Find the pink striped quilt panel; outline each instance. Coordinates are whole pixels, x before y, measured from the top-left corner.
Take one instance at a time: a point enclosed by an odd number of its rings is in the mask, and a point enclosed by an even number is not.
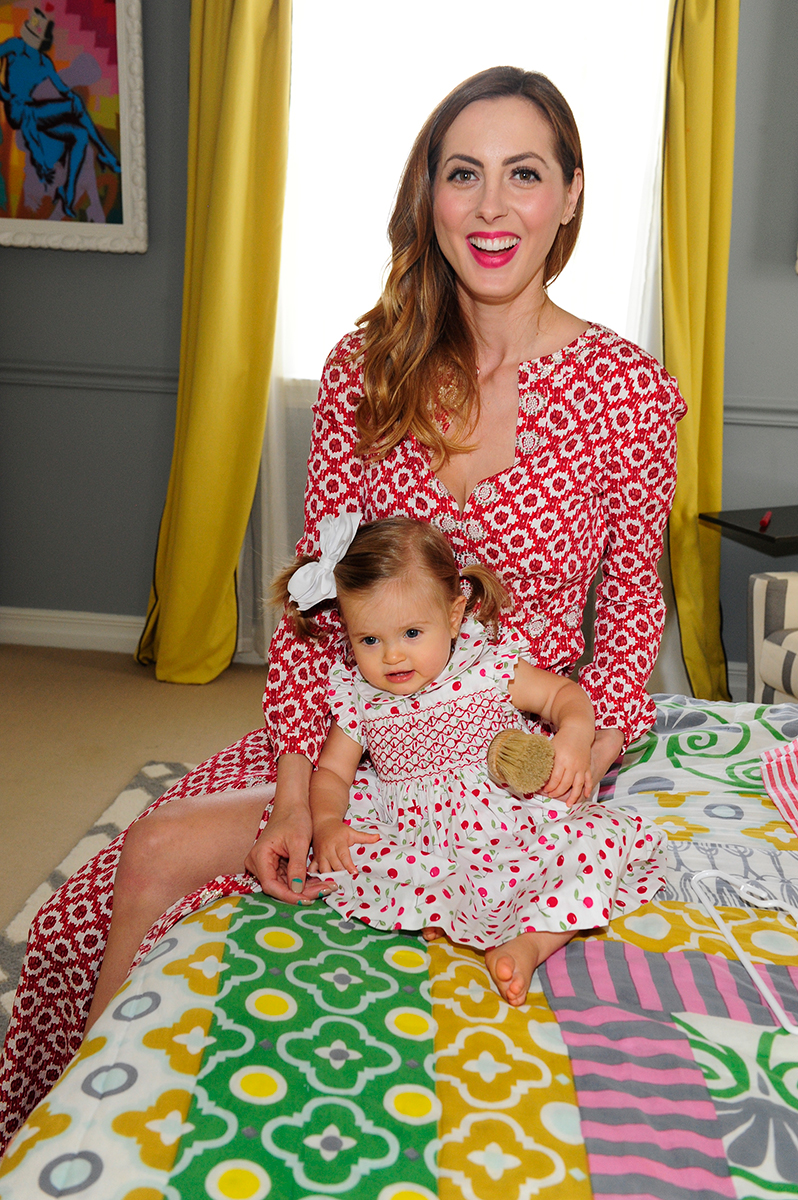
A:
[[[547,963],[541,973],[544,989],[569,1051],[595,1200],[710,1200],[748,1196],[798,1196],[798,1071],[795,1067],[796,1038],[780,1028],[741,964],[697,951],[652,953],[621,942],[577,939]],[[798,1020],[798,967],[769,965],[760,969],[789,1014]]]

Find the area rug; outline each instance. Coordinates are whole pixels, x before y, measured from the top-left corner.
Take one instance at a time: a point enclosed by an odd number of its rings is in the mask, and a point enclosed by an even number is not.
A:
[[[134,818],[169,788],[190,769],[190,765],[177,762],[150,762],[143,767],[45,881],[36,888],[20,911],[0,935],[0,1045],[5,1037],[25,949],[29,927],[38,910],[64,881],[127,827]]]

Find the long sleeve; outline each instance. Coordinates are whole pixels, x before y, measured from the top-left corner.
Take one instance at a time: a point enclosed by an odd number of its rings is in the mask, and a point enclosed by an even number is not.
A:
[[[657,569],[676,482],[676,424],[686,410],[674,380],[650,359],[648,372],[637,367],[618,406],[612,408],[611,430],[614,436],[608,445],[603,500],[607,539],[596,597],[593,661],[580,671],[580,681],[594,704],[598,728],[620,727],[628,744],[652,725],[656,706],[644,690],[658,653],[666,611]]]
[[[305,499],[305,526],[296,553],[312,555],[318,552],[318,525],[324,515],[363,509],[363,462],[354,454],[357,437],[353,415],[361,394],[361,371],[351,358],[360,345],[359,335],[348,335],[334,348],[325,365],[314,415]],[[329,726],[327,683],[330,665],[342,652],[344,635],[338,613],[331,609],[322,613],[316,621],[322,635],[318,641],[299,640],[285,617],[280,621],[270,647],[266,688],[263,700],[265,723],[276,754],[299,753],[316,762]]]

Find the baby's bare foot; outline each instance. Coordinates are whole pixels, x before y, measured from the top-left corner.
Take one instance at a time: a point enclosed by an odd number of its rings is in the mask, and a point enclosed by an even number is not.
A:
[[[524,1005],[534,971],[540,960],[535,946],[533,934],[525,934],[485,952],[485,961],[492,978],[502,998],[509,1004],[516,1007]]]
[[[535,968],[574,936],[571,932],[559,934],[544,932],[530,931],[485,952],[485,963],[502,998],[509,1004],[516,1007],[524,1005]]]
[[[443,929],[439,927],[426,927],[422,929],[422,938],[428,943],[441,939],[444,935]]]

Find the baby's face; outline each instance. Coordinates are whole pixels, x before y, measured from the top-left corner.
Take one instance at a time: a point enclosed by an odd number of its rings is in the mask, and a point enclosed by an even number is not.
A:
[[[450,658],[452,641],[459,631],[466,599],[460,596],[450,605],[436,582],[417,576],[380,583],[367,592],[339,596],[339,603],[357,665],[365,680],[376,688],[398,695],[408,695],[420,690],[440,674]]]

